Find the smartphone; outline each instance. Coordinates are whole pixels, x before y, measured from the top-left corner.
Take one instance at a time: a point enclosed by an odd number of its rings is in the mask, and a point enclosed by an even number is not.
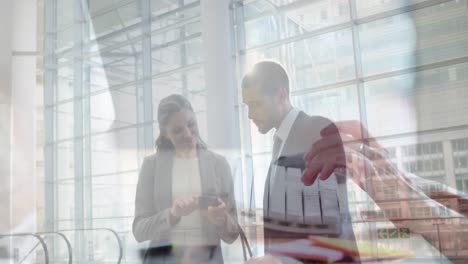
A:
[[[219,202],[217,197],[215,196],[202,195],[198,197],[198,201],[199,209],[206,210],[210,206],[214,207],[219,205]]]

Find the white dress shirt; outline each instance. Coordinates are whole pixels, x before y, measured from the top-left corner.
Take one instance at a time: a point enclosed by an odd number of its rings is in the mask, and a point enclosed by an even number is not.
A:
[[[292,108],[283,120],[273,136],[279,138],[281,141],[281,145],[278,152],[278,156],[281,153],[284,147],[286,141],[294,123],[296,120],[298,116],[300,111],[296,108]],[[277,167],[274,163],[274,161],[279,157],[273,157],[274,154],[272,152],[272,160],[271,177],[270,181],[274,182],[276,174],[276,167]]]
[[[279,152],[280,154],[284,146],[284,144],[292,128],[292,127],[298,116],[300,111],[296,108],[292,108],[283,120],[279,128],[275,131],[275,136],[281,139],[282,143]]]

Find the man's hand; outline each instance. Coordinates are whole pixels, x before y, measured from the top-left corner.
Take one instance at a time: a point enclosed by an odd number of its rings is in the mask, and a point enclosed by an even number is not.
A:
[[[193,196],[190,196],[186,197],[180,197],[174,200],[173,204],[170,211],[172,216],[176,217],[180,217],[185,216],[190,214],[195,210],[197,209],[197,199]]]
[[[210,206],[209,206],[207,210],[202,210],[202,214],[206,216],[210,222],[218,226],[221,226],[225,224],[227,220],[227,211],[225,203],[220,199],[218,197],[219,205],[214,207]]]

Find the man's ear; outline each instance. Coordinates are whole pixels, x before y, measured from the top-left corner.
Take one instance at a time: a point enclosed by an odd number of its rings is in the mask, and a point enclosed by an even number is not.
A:
[[[283,101],[283,102],[288,100],[289,98],[289,93],[286,88],[280,87],[282,88],[278,89],[278,95],[281,101]]]

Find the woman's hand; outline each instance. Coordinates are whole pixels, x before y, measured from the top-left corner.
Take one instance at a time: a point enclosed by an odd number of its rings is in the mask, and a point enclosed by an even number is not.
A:
[[[170,211],[172,216],[176,217],[180,217],[188,215],[192,213],[198,207],[197,203],[197,199],[193,196],[190,196],[186,197],[180,197],[174,200],[172,207]]]
[[[209,206],[207,210],[202,210],[202,214],[206,216],[210,222],[218,226],[221,226],[225,224],[227,220],[227,211],[225,203],[219,198],[218,199],[219,204],[215,207]]]

